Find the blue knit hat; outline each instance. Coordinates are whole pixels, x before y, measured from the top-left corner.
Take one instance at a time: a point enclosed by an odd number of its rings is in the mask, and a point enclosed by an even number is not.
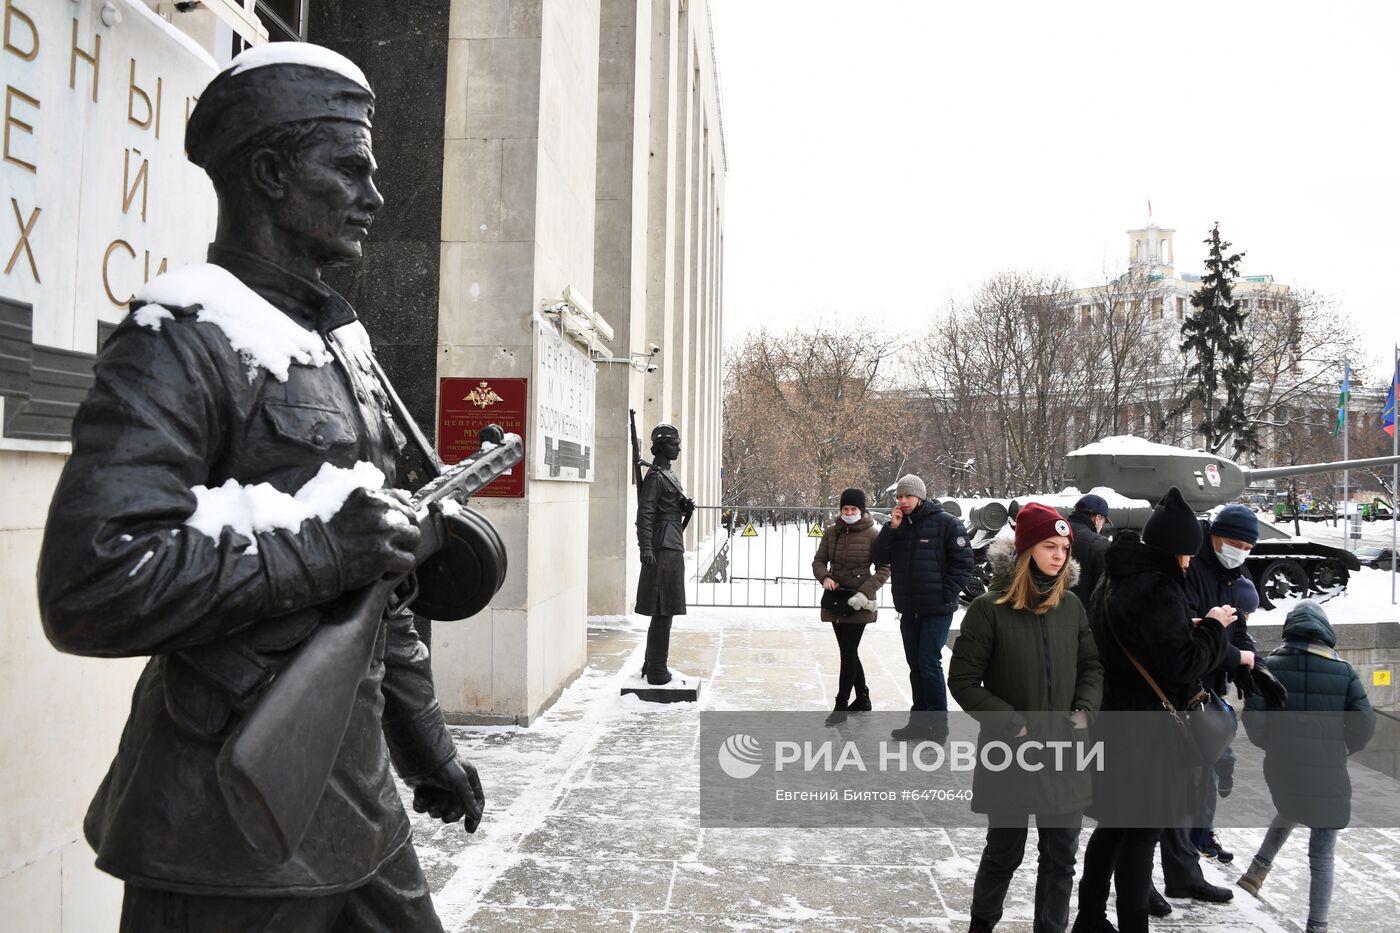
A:
[[[1260,604],[1260,598],[1256,587],[1247,573],[1243,573],[1235,580],[1232,606],[1242,615],[1252,613],[1258,609]]]
[[[1246,543],[1252,545],[1257,542],[1259,534],[1259,522],[1252,510],[1240,503],[1227,506],[1218,513],[1212,522],[1209,529],[1210,534]]]

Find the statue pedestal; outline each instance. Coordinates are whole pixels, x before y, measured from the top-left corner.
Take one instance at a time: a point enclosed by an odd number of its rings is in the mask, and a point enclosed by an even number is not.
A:
[[[625,680],[620,687],[620,695],[634,695],[641,701],[658,703],[697,702],[702,682],[699,679],[668,668],[672,676],[671,682],[663,685],[654,685],[647,682],[646,678],[639,674]]]

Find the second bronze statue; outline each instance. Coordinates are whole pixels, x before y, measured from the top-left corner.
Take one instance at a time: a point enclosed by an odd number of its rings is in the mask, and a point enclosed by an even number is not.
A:
[[[671,424],[659,424],[651,431],[651,451],[654,459],[639,488],[636,524],[642,567],[637,589],[636,612],[651,617],[642,674],[650,685],[665,685],[673,679],[668,664],[670,630],[674,616],[686,614],[684,547],[684,533],[694,511],[694,502],[685,495],[680,480],[670,467],[682,451],[679,430]]]

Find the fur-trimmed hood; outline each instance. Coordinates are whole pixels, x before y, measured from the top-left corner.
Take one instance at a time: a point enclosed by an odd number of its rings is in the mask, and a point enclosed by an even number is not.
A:
[[[994,574],[988,590],[999,592],[1005,592],[1011,583],[1014,573],[1017,556],[1013,538],[998,536],[987,549],[987,560]],[[1080,574],[1080,564],[1071,557],[1065,572],[1069,574],[1067,586],[1072,587],[1077,584]]]

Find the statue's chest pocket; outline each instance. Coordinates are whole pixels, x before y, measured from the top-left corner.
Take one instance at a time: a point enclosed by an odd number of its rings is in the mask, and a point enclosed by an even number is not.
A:
[[[300,404],[268,402],[264,404],[264,411],[273,435],[280,442],[289,442],[298,447],[320,453],[326,453],[337,447],[354,444],[358,439],[356,427],[344,412],[322,407]]]

